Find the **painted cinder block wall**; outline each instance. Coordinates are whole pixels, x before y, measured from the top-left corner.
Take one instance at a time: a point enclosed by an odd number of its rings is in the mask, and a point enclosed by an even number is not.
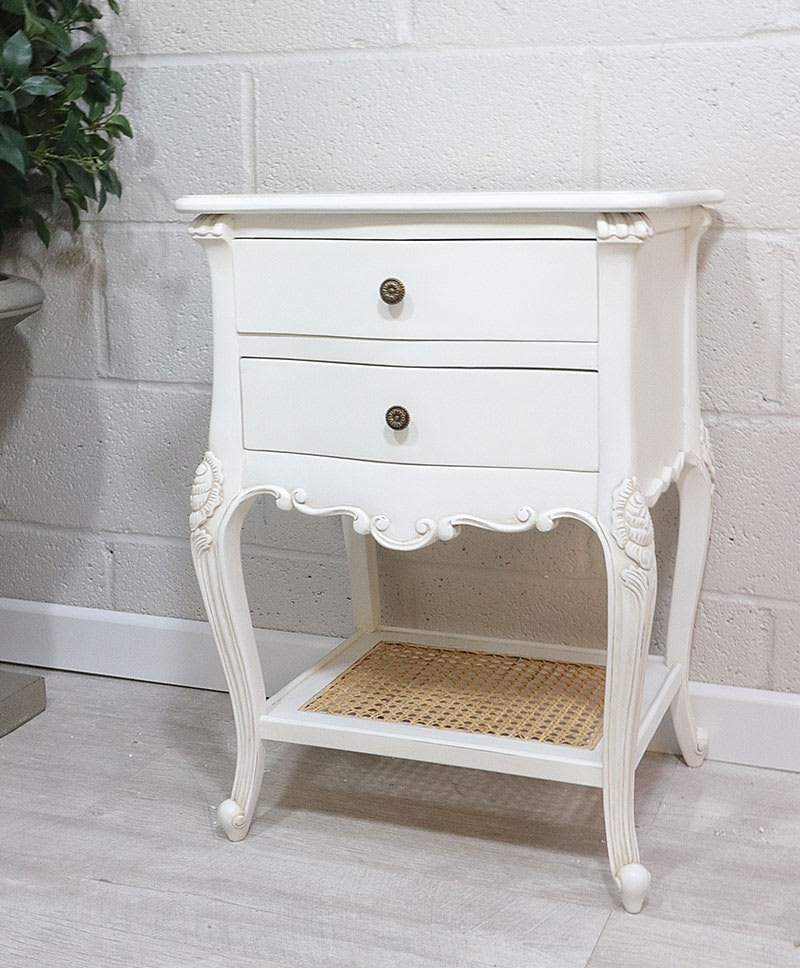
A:
[[[800,692],[800,524],[796,513],[800,447],[800,13],[796,0],[733,0],[725,4],[674,2],[499,3],[488,0],[331,0],[327,2],[128,0],[117,23],[108,22],[118,66],[128,78],[127,106],[137,137],[118,156],[126,194],[74,237],[60,231],[46,256],[31,239],[19,240],[12,267],[42,280],[48,293],[45,311],[22,327],[0,360],[0,595],[182,617],[203,617],[186,542],[188,485],[204,444],[210,389],[209,279],[202,253],[171,206],[177,196],[191,192],[551,189],[645,187],[722,187],[729,193],[702,247],[699,320],[703,404],[719,467],[715,523],[699,617],[693,678],[729,684]],[[551,534],[504,537],[466,529],[458,540],[407,556],[381,553],[387,620],[602,645],[605,597],[599,550],[587,532],[566,522]],[[338,520],[310,521],[261,504],[246,522],[245,561],[255,621],[263,627],[344,635],[350,630],[349,592]],[[656,642],[663,627],[676,513],[674,496],[655,515],[662,552]]]

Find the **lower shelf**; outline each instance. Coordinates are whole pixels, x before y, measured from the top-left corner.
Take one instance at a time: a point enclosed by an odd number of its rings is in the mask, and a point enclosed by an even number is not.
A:
[[[270,700],[261,724],[261,738],[414,759],[601,787],[602,783],[602,710],[605,654],[597,650],[432,633],[406,629],[386,629],[354,635]],[[653,656],[648,659],[638,741],[640,759],[678,688],[678,669],[667,669],[663,659]]]

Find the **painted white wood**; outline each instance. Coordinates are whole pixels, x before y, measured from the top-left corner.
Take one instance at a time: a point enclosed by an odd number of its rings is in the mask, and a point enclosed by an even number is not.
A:
[[[684,451],[684,356],[687,351],[696,356],[696,350],[685,346],[682,322],[685,290],[676,282],[682,279],[685,247],[685,231],[674,231],[657,235],[636,250],[636,287],[634,297],[637,317],[647,323],[637,326],[631,348],[631,372],[636,415],[634,449],[637,474],[646,481],[662,473],[666,455],[676,455]]]
[[[724,192],[717,190],[657,191],[598,191],[425,193],[357,194],[353,193],[233,195],[197,195],[181,197],[175,204],[177,211],[197,214],[240,213],[270,214],[333,213],[347,212],[385,214],[423,213],[427,214],[460,213],[485,213],[489,214],[527,212],[567,213],[572,212],[632,212],[715,204],[724,200]]]
[[[598,475],[582,472],[392,464],[257,451],[243,451],[242,477],[245,487],[259,487],[275,495],[280,507],[308,514],[348,514],[357,530],[370,534],[382,545],[397,550],[412,550],[439,540],[449,540],[458,534],[459,522],[497,530],[549,529],[570,507],[596,508]],[[286,494],[279,498],[277,491],[258,482],[284,481]],[[292,499],[292,495],[302,497],[302,503]]]
[[[695,618],[700,592],[712,519],[713,467],[699,462],[686,462],[677,481],[680,521],[665,654],[669,664],[681,668],[681,685],[671,708],[673,725],[685,761],[691,766],[699,766],[707,755],[709,735],[706,727],[699,728],[696,723],[688,691],[688,670]]]
[[[264,712],[266,688],[251,621],[243,577],[240,549],[241,527],[254,497],[234,495],[223,502],[223,477],[218,460],[208,452],[197,468],[191,496],[191,549],[195,569],[228,684],[237,736],[237,756],[231,796],[218,807],[219,819],[230,841],[238,841],[245,837],[249,828],[263,779],[265,751],[258,734],[258,725]]]
[[[242,359],[241,366],[244,448],[396,463],[501,467],[526,467],[588,471],[597,469],[597,375],[584,371],[366,366],[290,360]],[[411,414],[409,426],[395,431],[386,424],[386,412],[399,404]],[[314,394],[296,394],[298,386],[314,387]],[[513,418],[498,424],[499,415]]]
[[[0,598],[0,661],[28,666],[227,692],[227,688],[208,622],[49,603]],[[687,690],[697,718],[712,735],[707,760],[800,773],[800,747],[795,741],[800,732],[800,695],[691,681]],[[269,697],[330,653],[340,640],[325,636],[255,628],[255,636]],[[643,705],[648,711],[640,726],[639,754],[643,736],[647,736],[653,719],[662,721],[647,745],[651,753],[680,754],[680,748],[669,718],[661,719],[673,678],[682,672],[675,666],[650,700],[646,676]],[[605,664],[605,651],[536,642],[539,658]],[[515,654],[518,641],[462,635],[463,647]],[[386,627],[385,636],[402,638],[420,634],[414,629]],[[440,647],[448,638],[426,630],[426,642]]]
[[[465,649],[555,660],[604,663],[605,655],[597,650],[579,649],[551,644],[490,639],[425,632],[407,629],[380,629],[370,633],[357,633],[288,685],[269,701],[262,721],[260,734],[263,738],[414,759],[596,786],[602,785],[605,738],[593,750],[414,726],[397,723],[370,721],[303,711],[304,704],[380,641],[412,635],[415,642],[440,648]],[[643,707],[642,727],[654,720],[649,708],[663,703],[663,696],[673,678],[661,657],[652,656],[648,662]]]
[[[233,243],[237,328],[240,333],[323,335],[385,340],[474,340],[595,341],[597,293],[595,245],[587,241],[356,241],[296,240],[292,245],[281,239],[237,239]],[[399,278],[406,289],[401,302],[387,306],[378,291],[386,278]]]
[[[343,517],[342,523],[350,576],[354,626],[357,631],[371,631],[381,626],[381,614],[379,580],[376,549],[377,545],[371,536],[356,533],[347,519]]]
[[[238,337],[239,356],[243,357],[315,360],[343,363],[402,366],[461,367],[484,367],[507,366],[511,358],[516,366],[528,369],[567,369],[597,371],[598,365],[597,342],[470,340],[455,341],[451,340],[371,340],[318,336],[270,336],[245,334]]]
[[[653,528],[649,513],[635,479],[628,478],[614,489],[611,512],[597,528],[604,554],[608,581],[608,651],[604,711],[603,762],[603,796],[607,847],[612,874],[620,890],[623,907],[632,914],[640,912],[650,881],[650,875],[640,862],[634,817],[634,786],[642,716],[642,699],[656,593],[656,565]]]
[[[653,694],[649,692],[652,679],[648,679],[648,672],[646,671],[636,754],[636,762],[639,762],[650,747],[652,741],[666,713],[682,685],[683,670],[679,667],[666,663],[667,671],[665,676],[658,686],[657,692]],[[672,752],[679,752],[677,741]],[[648,664],[652,661],[655,656],[648,656]]]
[[[634,768],[669,704],[690,762],[699,748],[686,685],[691,624],[706,538],[681,541],[681,571],[669,656],[656,687],[648,686],[647,655],[656,585],[654,540],[648,508],[688,468],[702,463],[713,477],[706,436],[700,424],[693,323],[697,240],[708,220],[698,206],[720,199],[719,192],[589,193],[434,196],[283,196],[183,199],[180,209],[202,212],[190,231],[209,250],[214,292],[214,393],[208,452],[198,470],[192,495],[192,542],[201,585],[229,682],[240,742],[233,792],[221,810],[228,835],[239,840],[250,823],[260,780],[256,775],[265,737],[509,771],[602,785],[609,861],[627,911],[641,909],[650,877],[640,860],[633,815]],[[608,574],[608,652],[603,741],[591,763],[571,750],[510,747],[496,738],[450,737],[392,730],[357,720],[329,725],[289,707],[323,672],[312,671],[258,714],[263,693],[230,522],[259,493],[271,494],[279,508],[313,516],[344,515],[356,533],[392,549],[408,550],[453,537],[464,524],[505,532],[551,529],[562,516],[579,520],[599,534]],[[372,548],[358,540],[351,544],[356,625],[374,626],[378,609]],[[516,341],[560,342],[559,359],[569,356],[569,345],[597,338],[591,369],[583,350],[561,369],[525,367]],[[376,291],[381,275],[398,277],[401,263],[409,293],[395,310],[382,307]],[[708,520],[708,489],[688,499],[687,531]],[[391,405],[405,406],[412,415],[408,430],[390,431],[380,420]],[[387,346],[386,358],[347,358],[357,342]],[[261,329],[255,358],[246,355],[238,327]],[[491,366],[457,344],[493,342]],[[329,671],[351,651],[352,640],[323,665]],[[441,339],[434,366],[428,347]],[[335,362],[326,356],[338,339]]]

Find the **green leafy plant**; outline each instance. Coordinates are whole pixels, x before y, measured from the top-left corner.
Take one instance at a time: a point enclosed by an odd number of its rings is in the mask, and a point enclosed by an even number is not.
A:
[[[109,195],[120,196],[122,188],[112,164],[117,143],[123,136],[132,137],[131,125],[121,111],[124,80],[112,67],[105,37],[96,27],[103,14],[92,4],[75,0],[0,0],[0,242],[5,231],[31,223],[46,246],[51,238],[44,215],[48,213],[55,217],[68,210],[75,229],[80,224],[81,212],[88,211],[90,200],[102,209]],[[107,0],[112,12],[119,14],[118,0]]]

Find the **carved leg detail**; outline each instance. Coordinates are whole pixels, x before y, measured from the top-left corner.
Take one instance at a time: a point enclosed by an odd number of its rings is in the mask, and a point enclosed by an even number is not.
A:
[[[264,763],[264,744],[259,735],[260,720],[266,705],[263,677],[253,632],[243,579],[240,552],[240,536],[242,523],[253,498],[241,501],[235,497],[222,502],[222,469],[214,454],[207,453],[198,468],[192,490],[192,513],[190,518],[192,555],[203,599],[218,649],[229,689],[237,737],[237,758],[231,796],[218,807],[218,818],[229,839],[233,841],[242,840],[248,832],[263,779]]]
[[[634,787],[640,714],[646,659],[649,646],[656,589],[656,564],[650,516],[634,479],[627,479],[615,490],[610,534],[604,541],[608,579],[608,649],[604,715],[603,795],[607,844],[611,870],[620,891],[623,907],[632,914],[640,911],[650,883],[650,874],[641,864],[634,822]]]
[[[677,481],[680,504],[680,519],[674,578],[667,633],[666,654],[667,664],[681,666],[681,685],[671,706],[671,713],[676,736],[683,756],[688,766],[697,767],[704,761],[708,747],[708,734],[704,729],[697,727],[688,691],[689,664],[695,618],[705,563],[712,516],[713,468],[710,462],[703,466],[687,463]]]

